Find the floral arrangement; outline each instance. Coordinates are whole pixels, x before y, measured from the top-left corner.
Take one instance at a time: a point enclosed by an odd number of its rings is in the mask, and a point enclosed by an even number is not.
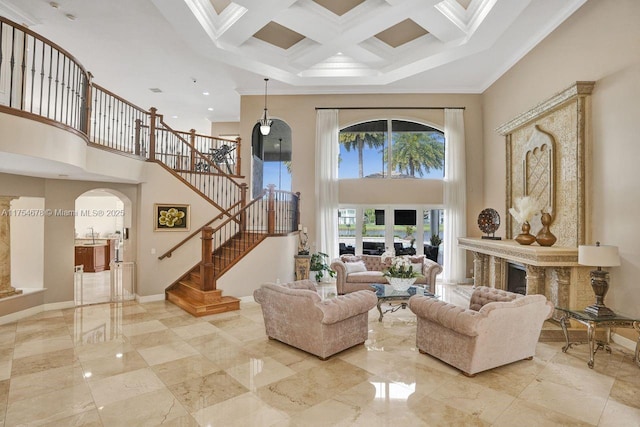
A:
[[[510,208],[509,212],[514,218],[518,223],[522,224],[530,222],[533,219],[534,215],[541,211],[540,203],[535,199],[529,196],[524,197],[520,197],[515,200],[515,208]]]
[[[412,265],[410,261],[407,257],[395,257],[392,261],[390,268],[384,270],[383,275],[387,277],[398,278],[413,278],[421,276],[418,272],[414,272]]]

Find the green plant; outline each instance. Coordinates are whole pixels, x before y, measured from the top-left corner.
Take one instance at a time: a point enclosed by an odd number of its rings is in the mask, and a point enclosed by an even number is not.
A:
[[[331,269],[327,263],[328,256],[326,253],[318,252],[312,254],[310,260],[310,271],[315,271],[315,279],[318,283],[324,276],[325,270],[330,277],[335,277],[336,273],[335,271]]]
[[[383,275],[387,277],[400,278],[414,278],[422,275],[418,272],[414,271],[411,263],[409,259],[405,257],[395,257],[392,262],[390,267],[388,269],[384,270]]]
[[[442,243],[442,239],[440,238],[438,234],[433,234],[430,239],[430,242],[431,246],[438,246]]]

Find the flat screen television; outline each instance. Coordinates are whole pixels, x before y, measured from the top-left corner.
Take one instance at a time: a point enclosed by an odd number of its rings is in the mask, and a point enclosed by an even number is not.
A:
[[[394,225],[407,225],[416,226],[417,215],[416,214],[416,210],[394,210]]]

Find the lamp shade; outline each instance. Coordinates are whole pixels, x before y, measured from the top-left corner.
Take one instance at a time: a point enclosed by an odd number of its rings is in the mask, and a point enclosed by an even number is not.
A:
[[[588,266],[608,267],[619,266],[620,262],[618,247],[606,245],[580,245],[578,248],[578,264]]]

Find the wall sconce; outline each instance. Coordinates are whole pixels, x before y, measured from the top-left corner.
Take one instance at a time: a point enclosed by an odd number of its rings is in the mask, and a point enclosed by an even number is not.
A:
[[[269,134],[272,122],[268,117],[267,102],[267,90],[268,78],[265,78],[265,97],[264,114],[262,118],[258,122],[260,126],[260,130],[261,134],[265,136]]]
[[[580,245],[578,248],[578,264],[588,266],[597,266],[597,269],[590,272],[591,285],[596,296],[596,303],[584,308],[584,311],[597,317],[615,316],[615,313],[604,304],[604,298],[608,290],[609,284],[609,272],[602,270],[602,267],[611,267],[620,265],[620,261],[618,247],[614,246],[601,245],[597,241],[595,246],[591,245]]]

